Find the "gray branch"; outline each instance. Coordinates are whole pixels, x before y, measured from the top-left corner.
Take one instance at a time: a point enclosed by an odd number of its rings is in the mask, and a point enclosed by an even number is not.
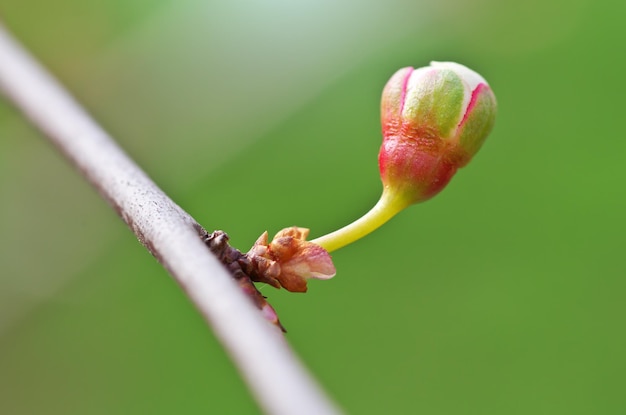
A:
[[[0,25],[0,90],[67,158],[113,207],[132,230],[141,242],[163,265],[186,293],[209,324],[232,358],[264,411],[271,414],[331,414],[339,412],[296,357],[278,329],[263,319],[251,302],[238,288],[229,274],[203,243],[200,237],[204,230],[192,217],[165,195],[66,91]]]

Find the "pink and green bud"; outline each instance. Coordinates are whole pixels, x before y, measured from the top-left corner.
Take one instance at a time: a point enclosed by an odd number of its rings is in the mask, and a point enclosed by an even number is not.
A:
[[[383,140],[378,159],[383,188],[382,194],[376,205],[362,217],[347,226],[311,241],[331,252],[357,240],[373,231],[410,205],[431,198],[445,187],[458,169],[466,165],[480,148],[493,127],[496,113],[496,99],[487,82],[477,73],[460,64],[449,62],[432,62],[430,66],[417,69],[410,67],[401,69],[394,74],[384,87],[381,104],[381,116]]]
[[[385,191],[390,191],[406,205],[429,199],[444,188],[459,168],[465,166],[480,148],[494,125],[496,110],[496,99],[489,85],[479,74],[460,64],[449,62],[432,62],[430,66],[417,69],[409,67],[401,69],[392,76],[383,90],[381,105],[381,116],[383,141],[379,154],[379,167]]]

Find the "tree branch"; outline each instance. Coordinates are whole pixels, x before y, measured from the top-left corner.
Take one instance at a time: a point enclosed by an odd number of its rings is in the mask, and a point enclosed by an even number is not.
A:
[[[207,233],[198,223],[163,193],[150,179],[116,144],[108,135],[72,98],[10,35],[0,23],[0,91],[38,127],[110,204],[128,225],[142,243],[172,275],[211,326],[242,374],[260,405],[269,414],[331,414],[340,412],[325,395],[296,357],[278,329],[263,319],[258,311],[239,289],[221,264],[211,253],[199,237]]]

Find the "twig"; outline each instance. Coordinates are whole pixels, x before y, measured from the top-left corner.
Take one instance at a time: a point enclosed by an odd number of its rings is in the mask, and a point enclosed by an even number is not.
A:
[[[225,269],[206,247],[201,238],[206,233],[196,221],[165,195],[86,112],[10,35],[0,24],[0,91],[40,129],[112,206],[137,236],[139,240],[164,266],[187,294],[214,331],[232,358],[264,411],[273,414],[331,414],[340,412],[314,381],[291,350],[278,329],[264,320],[248,299],[244,296]]]

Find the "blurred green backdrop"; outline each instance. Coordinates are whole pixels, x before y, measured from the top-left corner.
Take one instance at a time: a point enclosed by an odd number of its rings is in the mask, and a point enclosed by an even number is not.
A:
[[[386,79],[400,66],[424,66],[431,60],[456,60],[487,77],[498,98],[500,112],[494,132],[473,162],[434,200],[408,210],[373,235],[332,255],[339,274],[328,282],[313,281],[306,296],[263,287],[289,331],[287,338],[338,403],[353,414],[622,414],[626,412],[625,261],[624,191],[626,144],[623,133],[626,3],[615,1],[382,0],[156,1],[2,0],[0,12],[7,26],[53,71],[166,192],[208,229],[226,229],[236,247],[247,249],[261,232],[296,225],[308,227],[316,237],[351,221],[370,208],[380,193],[376,159],[380,138],[378,99]],[[0,100],[0,414],[253,414],[259,412],[224,352],[173,281],[94,192],[9,104]]]

